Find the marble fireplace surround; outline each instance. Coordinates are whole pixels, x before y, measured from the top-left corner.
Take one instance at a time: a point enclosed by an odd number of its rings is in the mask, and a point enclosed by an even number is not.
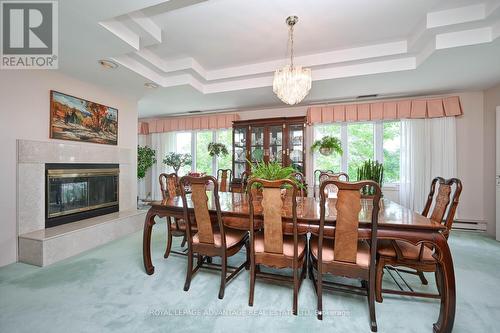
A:
[[[68,143],[60,141],[47,141],[17,140],[17,220],[19,261],[42,266],[52,263],[139,230],[144,219],[145,212],[136,210],[136,198],[132,190],[132,182],[136,180],[134,161],[135,155],[132,149],[97,144],[73,143]],[[119,187],[119,198],[120,212],[58,226],[45,230],[45,163],[118,163],[120,168]]]

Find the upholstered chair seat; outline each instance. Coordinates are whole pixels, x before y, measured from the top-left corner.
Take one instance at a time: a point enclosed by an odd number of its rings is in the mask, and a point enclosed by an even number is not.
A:
[[[361,267],[368,269],[370,262],[370,248],[367,242],[363,240],[358,241],[358,245],[356,257],[356,262],[355,264]],[[323,246],[322,257],[322,262],[332,262],[335,260],[335,256],[334,247],[329,247]],[[318,256],[318,238],[313,236],[310,241],[310,247],[312,256],[317,260]]]
[[[420,245],[414,245],[407,242],[399,241],[397,240],[393,241],[389,241],[385,240],[379,242],[378,250],[378,254],[386,257],[390,257],[397,258],[397,252],[395,246],[396,245],[401,252],[402,259],[407,260],[418,260],[420,255],[421,247]],[[435,262],[433,255],[433,250],[427,246],[423,246],[423,252],[422,261]]]
[[[281,255],[289,258],[293,258],[294,254],[294,240],[292,235],[283,235],[283,250]],[[255,232],[255,253],[257,254],[266,252],[264,250],[265,245],[264,244],[264,236],[263,232]],[[298,258],[302,258],[305,252],[306,246],[306,241],[305,237],[298,237]]]
[[[237,230],[228,228],[225,230],[226,248],[230,248],[240,243],[247,237],[248,233],[247,231]],[[214,246],[221,248],[221,235],[219,231],[214,231],[213,234]],[[200,244],[199,234],[197,232],[193,237],[193,244]]]

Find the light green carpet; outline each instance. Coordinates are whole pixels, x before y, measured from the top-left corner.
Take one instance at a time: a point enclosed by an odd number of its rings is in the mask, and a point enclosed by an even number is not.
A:
[[[152,244],[155,273],[152,277],[145,274],[142,264],[142,231],[135,234],[51,266],[43,268],[18,263],[0,268],[0,332],[170,332],[174,331],[232,332],[237,331],[270,332],[292,331],[369,332],[369,315],[365,297],[336,292],[326,292],[323,298],[326,312],[323,322],[315,318],[316,298],[310,279],[305,280],[299,295],[300,316],[291,316],[292,288],[258,280],[256,284],[254,307],[247,307],[249,282],[248,272],[244,271],[227,286],[224,300],[217,299],[220,277],[218,272],[201,270],[194,277],[189,292],[183,292],[186,266],[186,257],[173,255],[168,259],[162,259],[165,245],[165,225],[159,222],[154,228]],[[457,308],[454,332],[495,332],[500,314],[500,243],[479,234],[453,231],[450,241],[455,265],[457,288]],[[433,323],[438,319],[439,300],[402,298],[387,295],[382,304],[376,304],[379,332],[431,332]],[[407,279],[421,290],[435,290],[433,274],[428,274],[429,287],[421,287],[418,279],[410,275]],[[243,255],[230,261],[233,265],[243,259]],[[392,285],[391,281],[386,273],[386,288]]]

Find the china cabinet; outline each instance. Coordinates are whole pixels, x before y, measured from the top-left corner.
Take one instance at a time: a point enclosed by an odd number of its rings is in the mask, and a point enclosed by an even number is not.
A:
[[[245,171],[250,172],[249,160],[253,163],[263,161],[267,163],[275,161],[282,163],[283,166],[292,166],[298,171],[305,174],[305,157],[304,134],[306,119],[305,117],[292,117],[288,118],[275,118],[252,120],[237,121],[233,122],[233,173],[236,183],[241,178],[241,174]]]

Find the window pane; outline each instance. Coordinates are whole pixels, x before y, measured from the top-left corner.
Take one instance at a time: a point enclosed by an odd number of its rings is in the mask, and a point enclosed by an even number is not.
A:
[[[220,143],[224,144],[228,150],[229,154],[227,155],[218,157],[217,160],[218,169],[231,169],[232,167],[232,130],[221,130],[217,132],[217,142]]]
[[[398,183],[400,178],[400,121],[396,122],[385,122],[383,125],[383,150],[384,158],[383,156],[384,174],[384,183]]]
[[[208,175],[215,175],[212,171],[212,162],[213,158],[208,154],[208,145],[212,140],[212,131],[207,131],[205,132],[196,132],[196,156],[195,167],[196,165],[195,171],[200,173],[204,172]]]
[[[341,156],[336,154],[325,156],[318,152],[314,152],[313,164],[314,170],[332,170],[335,172],[341,172]],[[314,140],[318,140],[326,136],[333,136],[341,139],[341,124],[328,124],[326,125],[318,125],[314,127]]]
[[[191,154],[191,137],[192,133],[188,132],[178,132],[180,133],[176,133],[176,152],[178,153],[187,154]],[[190,165],[180,168],[179,172],[179,176],[186,175],[190,170],[191,172],[191,165]]]
[[[373,123],[356,123],[347,125],[348,135],[348,174],[351,181],[357,179],[357,168],[366,160],[374,158],[374,148]]]

